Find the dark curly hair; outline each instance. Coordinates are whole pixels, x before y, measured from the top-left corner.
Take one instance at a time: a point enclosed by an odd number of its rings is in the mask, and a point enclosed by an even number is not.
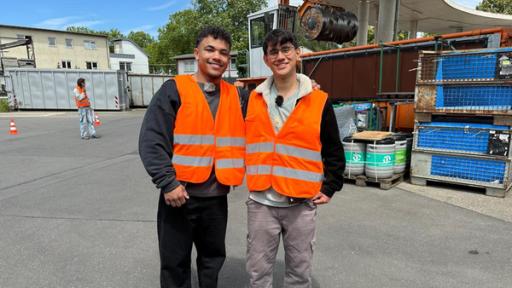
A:
[[[204,28],[200,31],[200,32],[196,40],[196,48],[197,48],[202,40],[210,36],[214,38],[215,39],[219,39],[225,41],[228,45],[229,49],[231,49],[232,42],[230,34],[222,28],[214,26],[209,26]]]

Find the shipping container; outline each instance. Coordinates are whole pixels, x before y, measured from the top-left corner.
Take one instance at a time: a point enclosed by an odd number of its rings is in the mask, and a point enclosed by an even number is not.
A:
[[[9,68],[6,71],[6,84],[9,98],[11,103],[16,103],[18,109],[25,110],[72,110],[76,109],[73,91],[79,78],[84,78],[86,82],[86,87],[88,95],[91,101],[92,108],[98,110],[125,110],[129,108],[129,102],[126,91],[126,72],[110,70],[104,71],[86,70],[64,69]]]

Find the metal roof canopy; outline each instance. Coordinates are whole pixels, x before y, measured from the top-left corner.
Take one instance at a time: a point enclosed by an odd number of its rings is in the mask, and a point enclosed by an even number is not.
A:
[[[452,0],[399,0],[398,29],[404,31],[411,31],[411,22],[418,21],[417,31],[432,33],[447,33],[501,26],[502,27],[512,27],[512,15],[508,15],[485,12],[467,8],[456,3]],[[324,2],[337,6],[340,6],[357,15],[360,1],[348,0],[328,0]],[[369,19],[369,25],[377,26],[378,20],[378,14],[379,0],[368,0],[370,8]]]

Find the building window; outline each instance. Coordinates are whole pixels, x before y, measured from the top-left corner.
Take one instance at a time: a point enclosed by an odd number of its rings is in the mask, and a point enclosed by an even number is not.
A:
[[[119,65],[120,68],[118,69],[129,72],[132,71],[131,64],[131,62],[120,62]]]
[[[52,47],[56,47],[56,38],[54,37],[48,37],[48,46]]]
[[[271,18],[267,18],[264,16],[250,20],[251,48],[258,48],[263,46],[263,41],[266,34],[272,30],[273,24],[273,20],[274,14],[269,14]]]
[[[65,38],[65,43],[67,48],[72,48],[73,46],[73,39],[71,39],[67,38],[66,40]]]
[[[195,64],[195,60],[184,60],[184,73],[194,73],[196,65]]]
[[[96,49],[96,45],[95,41],[89,40],[84,40],[84,46],[86,49],[90,49],[91,50]]]
[[[61,60],[61,68],[69,69],[73,68],[71,66],[71,61],[67,60],[63,60],[62,62]]]
[[[97,70],[98,68],[97,62],[88,62],[87,60],[86,65],[86,69],[93,70]]]

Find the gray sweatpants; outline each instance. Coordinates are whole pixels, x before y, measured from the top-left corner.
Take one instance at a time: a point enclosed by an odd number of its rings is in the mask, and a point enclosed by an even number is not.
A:
[[[247,262],[246,269],[249,275],[249,288],[272,288],[273,274],[273,268],[280,240],[282,234],[285,256],[285,270],[284,287],[303,288],[312,288],[311,273],[311,264],[314,248],[316,225],[316,205],[309,201],[290,207],[282,208],[263,205],[249,198],[247,202],[248,212]]]

